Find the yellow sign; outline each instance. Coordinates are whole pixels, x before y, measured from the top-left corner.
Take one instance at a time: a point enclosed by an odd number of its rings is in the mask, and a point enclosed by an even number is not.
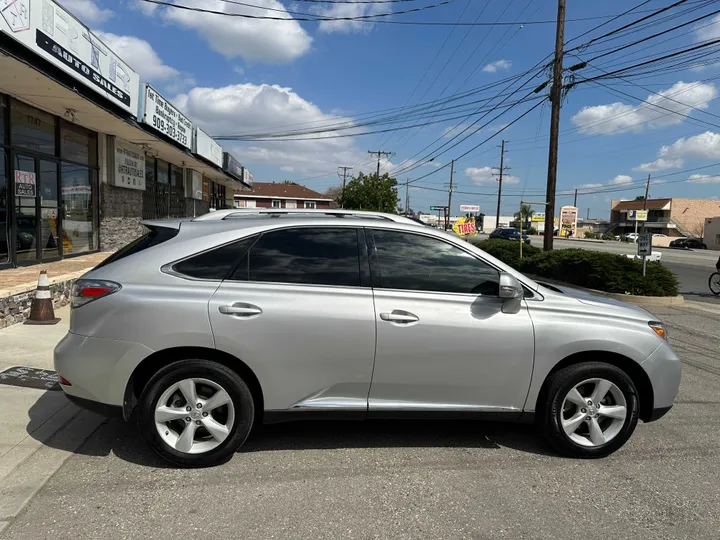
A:
[[[452,228],[454,232],[460,236],[472,236],[476,235],[476,231],[475,222],[474,218],[459,218],[454,224]]]

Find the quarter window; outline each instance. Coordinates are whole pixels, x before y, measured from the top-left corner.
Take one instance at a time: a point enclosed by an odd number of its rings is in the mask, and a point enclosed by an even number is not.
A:
[[[224,280],[241,260],[246,254],[248,249],[252,244],[256,237],[249,237],[236,242],[219,247],[194,256],[178,263],[173,266],[174,271],[187,276],[200,279],[217,280]]]
[[[497,296],[499,292],[499,272],[495,269],[457,247],[437,239],[419,235],[395,231],[373,230],[377,259],[377,265],[380,275],[374,277],[380,288],[472,294],[488,296]]]
[[[300,228],[264,233],[252,248],[243,262],[230,279],[268,282],[338,286],[360,286],[360,265],[358,235],[356,229],[330,228]]]

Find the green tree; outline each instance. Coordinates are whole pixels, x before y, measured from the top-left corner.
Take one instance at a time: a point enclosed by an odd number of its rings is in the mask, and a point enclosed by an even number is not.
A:
[[[386,173],[378,178],[377,174],[369,174],[359,173],[346,184],[345,193],[341,195],[340,201],[346,209],[376,211],[390,213],[396,213],[398,209],[397,181]]]
[[[527,204],[521,204],[519,211],[514,214],[514,217],[519,220],[522,215],[523,225],[523,229],[529,229],[529,225],[532,217],[534,213],[531,206]]]

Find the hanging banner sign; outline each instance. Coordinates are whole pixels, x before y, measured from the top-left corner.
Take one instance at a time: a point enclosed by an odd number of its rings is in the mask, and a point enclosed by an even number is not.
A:
[[[36,176],[34,172],[20,171],[15,171],[15,195],[19,197],[36,197]]]
[[[453,231],[460,236],[466,236],[475,235],[476,231],[475,220],[472,218],[459,218],[453,225]]]

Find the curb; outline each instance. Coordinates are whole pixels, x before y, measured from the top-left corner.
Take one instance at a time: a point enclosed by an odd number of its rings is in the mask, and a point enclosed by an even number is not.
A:
[[[34,432],[27,442],[12,449],[13,456],[2,456],[16,462],[2,479],[0,490],[0,537],[3,537],[3,531],[8,528],[38,492],[66,461],[104,422],[106,419],[69,403]],[[58,439],[62,440],[61,448],[46,444]]]

